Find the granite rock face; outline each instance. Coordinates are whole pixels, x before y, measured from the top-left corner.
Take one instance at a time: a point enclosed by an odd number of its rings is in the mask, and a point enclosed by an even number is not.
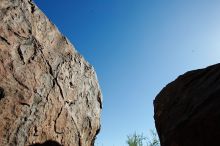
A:
[[[0,132],[0,146],[27,146],[36,143],[43,143],[48,140],[53,140],[64,146],[89,146],[93,145],[96,135],[99,131],[100,127],[100,114],[102,106],[102,97],[94,69],[74,48],[71,44],[58,30],[38,8],[31,0],[1,0],[0,5]]]
[[[155,114],[154,116],[157,129],[161,143],[161,146],[220,146],[220,124],[219,126],[220,120],[220,63],[206,68],[188,72],[186,74],[179,76],[176,80],[169,84],[159,93],[154,102]]]

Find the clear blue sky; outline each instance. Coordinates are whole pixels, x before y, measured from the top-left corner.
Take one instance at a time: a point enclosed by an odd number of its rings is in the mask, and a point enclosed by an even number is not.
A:
[[[126,136],[134,132],[149,134],[149,129],[154,129],[153,110],[153,100],[160,90],[168,83],[173,80],[179,75],[189,70],[206,67],[206,66],[220,62],[220,0],[212,0],[61,0],[56,0],[52,1],[48,0],[34,0],[38,5],[60,30],[74,45],[79,52],[93,65],[96,70],[103,93],[104,102],[102,116],[102,128],[96,143],[99,146],[125,146]]]

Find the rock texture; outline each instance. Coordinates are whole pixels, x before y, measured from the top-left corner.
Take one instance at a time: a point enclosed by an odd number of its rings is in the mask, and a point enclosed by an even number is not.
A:
[[[43,143],[48,140],[54,140],[65,146],[89,146],[93,145],[95,137],[99,130],[100,126],[100,113],[102,106],[102,97],[94,70],[90,64],[84,60],[82,56],[78,53],[70,43],[35,5],[31,0],[1,0],[0,3],[0,132],[0,146],[27,146],[36,143]]]
[[[179,77],[174,81],[166,86],[159,94],[156,98],[154,102],[155,110],[155,118],[156,126],[161,142],[161,146],[219,146],[220,142],[219,137],[220,139],[220,63],[206,68],[193,71],[191,71]]]

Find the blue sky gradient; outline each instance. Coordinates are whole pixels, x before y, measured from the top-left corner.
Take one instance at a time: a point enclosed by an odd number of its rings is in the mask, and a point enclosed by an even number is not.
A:
[[[154,129],[153,110],[153,99],[165,85],[187,71],[200,68],[220,62],[220,1],[216,0],[107,0],[68,0],[56,1],[34,0],[37,4],[59,29],[74,45],[79,52],[93,65],[96,70],[101,88],[103,93],[104,102],[102,116],[102,128],[96,143],[97,146],[126,146],[126,136],[136,131],[145,135],[149,135],[149,129]]]

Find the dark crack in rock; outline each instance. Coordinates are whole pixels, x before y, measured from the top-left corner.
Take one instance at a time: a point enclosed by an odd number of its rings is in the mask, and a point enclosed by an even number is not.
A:
[[[49,140],[45,142],[41,144],[42,143],[38,143],[30,145],[31,146],[63,146],[57,142],[52,140]]]
[[[0,87],[0,100],[5,97],[4,89]]]

